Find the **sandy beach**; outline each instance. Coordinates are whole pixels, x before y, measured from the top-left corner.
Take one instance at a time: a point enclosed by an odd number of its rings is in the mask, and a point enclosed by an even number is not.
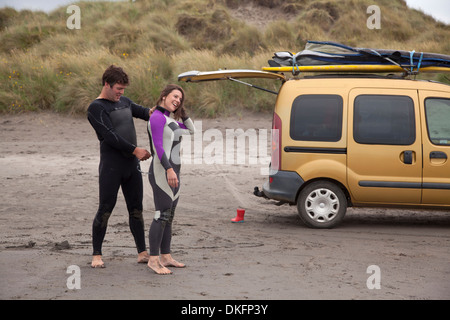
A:
[[[85,117],[42,113],[27,113],[16,115],[2,115],[0,122],[0,204],[0,300],[45,299],[74,300],[83,299],[220,300],[378,299],[429,299],[450,300],[450,211],[365,208],[349,208],[342,225],[332,230],[309,229],[301,223],[295,206],[283,205],[253,196],[253,187],[262,185],[267,178],[260,171],[264,166],[262,157],[255,163],[204,163],[205,159],[192,158],[191,163],[182,164],[181,193],[173,228],[173,256],[187,265],[185,269],[173,269],[173,275],[159,277],[145,265],[136,263],[136,251],[129,227],[125,203],[121,192],[110,220],[103,250],[106,269],[91,269],[91,227],[98,203],[98,172],[99,152],[98,141],[92,128]],[[205,138],[207,131],[226,136],[226,129],[271,129],[271,114],[249,115],[202,120],[203,150],[214,141]],[[152,193],[147,176],[143,174],[144,188],[144,220],[147,234],[154,212]],[[144,121],[135,120],[139,146],[148,148],[149,144]],[[67,282],[72,275],[70,266],[78,268],[80,289],[74,288]],[[244,223],[231,223],[239,206],[246,210]],[[374,269],[369,266],[378,266],[377,281],[373,282]],[[151,161],[145,161],[141,168],[147,169]]]

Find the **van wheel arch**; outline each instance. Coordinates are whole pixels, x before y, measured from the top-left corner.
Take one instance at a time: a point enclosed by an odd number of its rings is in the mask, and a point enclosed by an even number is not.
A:
[[[297,205],[298,199],[300,194],[302,190],[310,184],[317,181],[328,181],[335,184],[341,188],[345,195],[347,200],[347,207],[353,207],[353,205],[351,197],[349,192],[345,186],[340,182],[336,180],[327,178],[316,178],[303,183],[297,192],[294,205]]]

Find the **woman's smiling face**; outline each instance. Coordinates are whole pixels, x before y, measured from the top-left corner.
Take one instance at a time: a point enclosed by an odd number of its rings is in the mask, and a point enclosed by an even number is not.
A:
[[[175,112],[176,110],[180,105],[183,97],[182,92],[176,89],[174,90],[173,90],[165,97],[163,99],[162,107],[171,112]]]

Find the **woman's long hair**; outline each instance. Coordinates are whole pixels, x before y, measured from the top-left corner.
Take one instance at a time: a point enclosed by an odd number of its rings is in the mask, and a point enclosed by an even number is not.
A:
[[[180,103],[180,104],[174,113],[174,117],[177,121],[178,119],[186,117],[186,113],[184,107],[185,93],[183,89],[179,86],[174,84],[169,84],[161,91],[160,96],[155,104],[160,106],[162,102],[164,97],[166,97],[174,90],[178,90],[182,93],[182,97]]]

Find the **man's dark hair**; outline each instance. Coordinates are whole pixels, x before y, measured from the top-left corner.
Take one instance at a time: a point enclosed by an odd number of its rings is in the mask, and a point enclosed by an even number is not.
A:
[[[122,68],[114,65],[110,65],[105,71],[102,77],[102,83],[103,87],[107,82],[111,87],[115,85],[114,84],[118,83],[123,85],[127,85],[129,84],[128,75],[124,72]]]

